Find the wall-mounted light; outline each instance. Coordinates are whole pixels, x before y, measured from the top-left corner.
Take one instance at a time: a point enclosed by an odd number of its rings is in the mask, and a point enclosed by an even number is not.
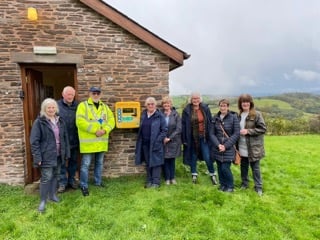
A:
[[[37,9],[32,7],[29,7],[27,13],[28,18],[29,20],[34,21],[38,19]]]

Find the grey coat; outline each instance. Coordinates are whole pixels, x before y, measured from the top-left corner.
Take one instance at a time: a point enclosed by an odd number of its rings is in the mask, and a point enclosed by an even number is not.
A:
[[[167,158],[175,158],[181,155],[181,131],[182,127],[181,123],[181,119],[178,113],[175,109],[176,108],[172,108],[169,117],[168,125],[168,129],[166,137],[171,139],[170,140],[169,142],[165,144],[165,153],[164,157]]]
[[[33,163],[34,167],[39,167],[39,162],[41,162],[41,167],[57,167],[57,159],[60,155],[63,164],[66,159],[70,158],[70,151],[69,142],[66,125],[64,121],[60,117],[58,122],[59,128],[61,151],[59,154],[57,151],[56,142],[54,133],[48,121],[45,117],[38,117],[35,121],[32,127],[30,138],[31,150],[33,158]]]
[[[267,129],[262,114],[254,109],[251,109],[245,121],[245,129],[248,129],[248,133],[245,137],[248,151],[248,158],[250,162],[257,161],[261,159],[265,156],[264,141],[264,134],[266,133]]]

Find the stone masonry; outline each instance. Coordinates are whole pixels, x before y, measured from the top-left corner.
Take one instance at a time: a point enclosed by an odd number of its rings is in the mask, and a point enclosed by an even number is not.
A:
[[[118,101],[140,101],[143,108],[145,98],[152,96],[159,100],[164,95],[168,95],[169,58],[86,6],[77,0],[0,0],[0,7],[0,134],[0,183],[6,183],[16,185],[24,185],[25,163],[25,146],[23,105],[19,95],[21,88],[21,71],[18,63],[11,62],[11,53],[32,53],[34,46],[56,46],[58,53],[73,54],[81,54],[83,58],[83,64],[77,66],[78,101],[86,99],[88,88],[93,85],[102,86],[103,99],[114,111],[114,104]],[[134,152],[137,129],[115,129],[111,135],[109,150],[105,158],[104,177],[115,177],[136,174],[144,172],[143,168],[134,166]],[[26,18],[28,5],[38,8],[39,20],[35,22],[31,22]]]

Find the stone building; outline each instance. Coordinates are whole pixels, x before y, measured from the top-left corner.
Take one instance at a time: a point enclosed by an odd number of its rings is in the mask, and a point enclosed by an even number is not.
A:
[[[39,179],[39,173],[32,166],[32,159],[30,151],[29,136],[32,124],[38,114],[42,100],[47,97],[60,98],[63,87],[69,85],[74,86],[77,92],[76,98],[80,101],[87,98],[89,87],[93,85],[102,87],[102,99],[114,110],[115,103],[121,101],[138,101],[142,105],[147,96],[153,96],[159,99],[169,93],[169,72],[181,66],[189,55],[148,30],[111,6],[99,0],[1,0],[0,5],[0,112],[0,183],[19,185],[31,183]],[[141,173],[143,169],[134,165],[134,151],[137,129],[116,129],[111,133],[109,151],[106,155],[104,173],[105,177],[114,177],[132,174]],[[28,7],[33,7],[37,14],[37,19],[31,20],[27,18]]]

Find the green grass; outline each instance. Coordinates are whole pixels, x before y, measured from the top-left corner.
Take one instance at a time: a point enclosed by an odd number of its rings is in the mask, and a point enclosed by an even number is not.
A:
[[[261,198],[254,192],[252,182],[249,190],[237,190],[231,194],[218,191],[216,186],[212,186],[207,175],[205,165],[200,162],[200,184],[192,185],[189,173],[189,169],[183,166],[180,158],[177,164],[177,177],[178,185],[162,186],[158,189],[143,189],[144,178],[139,176],[105,180],[109,187],[102,189],[96,188],[90,185],[90,197],[83,197],[79,190],[66,192],[60,195],[62,200],[60,204],[48,203],[46,212],[42,214],[37,213],[37,208],[39,201],[39,195],[25,195],[22,187],[16,187],[0,185],[0,239],[123,239],[127,240],[162,239],[175,240],[186,239],[288,239],[320,239],[320,183],[319,156],[320,136],[314,135],[302,136],[266,136],[266,149],[267,155],[261,163],[262,174],[264,183],[264,194]],[[236,184],[240,185],[239,166],[232,166]]]

